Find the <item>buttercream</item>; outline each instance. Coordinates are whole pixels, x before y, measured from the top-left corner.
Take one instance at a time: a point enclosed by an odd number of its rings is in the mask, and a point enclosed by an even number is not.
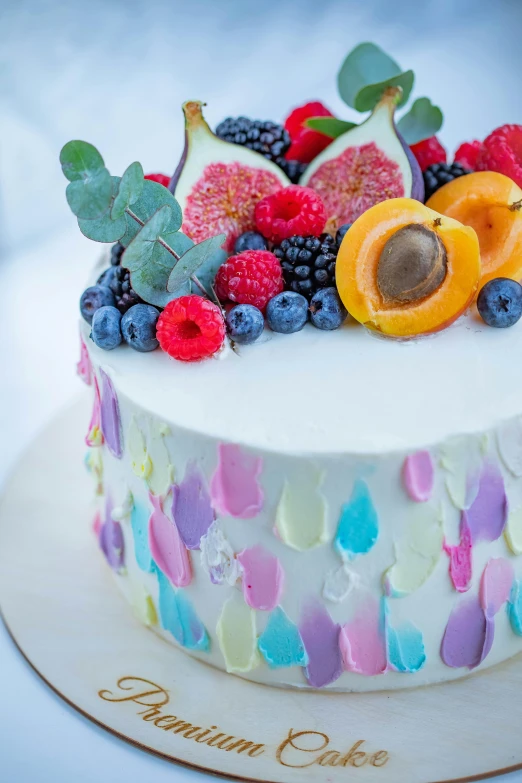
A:
[[[210,501],[210,497],[203,475],[194,462],[188,462],[183,480],[179,485],[174,484],[172,488],[172,511],[174,520],[183,542],[188,549],[199,549],[201,538],[206,535],[215,518],[214,512]]]
[[[457,509],[463,510],[469,507],[475,499],[479,488],[479,479],[483,453],[480,438],[472,438],[456,437],[441,445],[441,454],[440,463],[446,472],[445,484],[450,498]]]
[[[467,511],[463,511],[463,519],[465,519],[470,531],[473,544],[479,541],[493,542],[502,535],[506,522],[508,509],[503,477],[497,465],[491,462],[485,462],[480,473],[478,492],[475,499]]]
[[[85,384],[90,386],[92,383],[92,378],[93,374],[92,367],[88,351],[82,336],[80,332],[80,358],[76,366],[78,374]]]
[[[514,633],[519,636],[522,636],[522,580],[515,580],[512,586],[508,606],[508,615],[511,627]]]
[[[310,600],[304,609],[299,626],[300,633],[308,658],[308,663],[305,669],[305,675],[308,682],[313,688],[320,688],[333,682],[339,678],[343,669],[343,663],[339,644],[340,626],[332,620],[329,614],[319,601]]]
[[[149,499],[153,507],[149,523],[149,547],[153,558],[158,567],[176,587],[184,587],[191,583],[192,576],[191,566],[189,554],[179,534],[175,524],[168,518],[163,509],[163,499],[149,492]]]
[[[503,462],[508,469],[513,475],[518,477],[522,476],[522,417],[520,416],[515,419],[502,423],[497,430],[497,442],[500,455]]]
[[[504,533],[506,541],[512,553],[516,555],[522,554],[522,506],[517,507],[519,508],[510,509],[508,516]]]
[[[284,572],[278,558],[260,544],[255,546],[245,549],[236,556],[243,570],[242,586],[244,599],[248,605],[254,609],[265,611],[271,611],[278,605],[283,591],[284,581]]]
[[[433,492],[434,476],[434,466],[430,451],[422,450],[410,455],[404,460],[403,467],[403,481],[406,490],[411,499],[417,502],[425,502],[429,500]]]
[[[426,657],[423,636],[421,630],[412,623],[408,621],[396,627],[387,624],[387,644],[388,662],[390,667],[395,670],[402,673],[413,673],[418,671],[425,665]]]
[[[442,551],[443,541],[443,521],[440,509],[422,507],[417,510],[415,517],[407,527],[402,537],[396,545],[396,563],[385,573],[385,582],[388,594],[398,598],[412,593],[424,584],[434,570],[438,562]]]
[[[208,651],[210,647],[210,641],[206,629],[197,615],[188,597],[183,589],[174,589],[167,578],[161,571],[157,570],[159,589],[159,611],[161,624],[163,628],[171,633],[179,644],[188,649],[200,651]]]
[[[159,495],[163,496],[167,494],[169,487],[174,483],[174,468],[172,464],[169,452],[164,438],[171,433],[167,425],[149,420],[149,429],[147,447],[147,453],[151,463],[151,469],[147,477],[147,484],[151,492],[155,495]]]
[[[342,508],[335,539],[335,547],[341,556],[350,560],[361,554],[366,554],[371,550],[378,538],[378,517],[371,498],[368,486],[364,480],[358,478],[354,484],[350,500]]]
[[[277,507],[276,516],[276,527],[277,534],[284,543],[296,550],[303,551],[319,546],[327,541],[327,530],[326,525],[327,507],[325,498],[320,489],[323,479],[323,475],[313,468],[304,472],[302,483],[285,481],[282,494]]]
[[[87,434],[85,438],[86,445],[90,447],[98,447],[102,445],[104,440],[101,423],[101,401],[99,387],[97,379],[95,375],[93,375],[94,396],[93,397],[93,406]]]
[[[307,666],[308,658],[298,628],[288,617],[281,607],[277,606],[271,613],[264,631],[259,637],[258,646],[265,660],[271,668],[278,668],[294,666]]]
[[[101,381],[101,426],[106,445],[113,456],[119,459],[123,456],[123,438],[118,399],[113,383],[105,371],[101,369],[99,370]]]
[[[350,621],[342,627],[340,635],[340,647],[345,670],[369,676],[385,673],[387,666],[386,641],[385,634],[385,621],[383,608],[379,602],[369,596],[363,601]]]
[[[103,495],[103,460],[102,449],[98,448],[89,448],[85,457],[85,464],[88,471],[93,477],[95,482],[95,495]]]
[[[248,606],[239,593],[235,593],[225,602],[218,620],[216,632],[228,672],[246,673],[258,666],[260,659],[257,644],[256,622],[255,611]]]
[[[209,528],[206,535],[201,538],[200,543],[200,559],[204,570],[208,573],[213,584],[222,584],[226,583],[232,586],[235,585],[241,574],[241,569],[232,547],[223,532],[218,521],[215,521]]]
[[[487,626],[492,624],[492,620],[488,621],[477,596],[469,596],[459,602],[452,611],[446,627],[441,647],[441,657],[446,665],[453,668],[464,667],[472,669],[479,665],[486,657],[492,645],[493,637]]]
[[[459,592],[465,592],[470,588],[472,576],[472,544],[471,533],[466,518],[462,517],[460,527],[460,540],[458,545],[449,545],[445,540],[443,546],[444,550],[450,559],[449,567],[449,571],[451,579],[455,588]]]
[[[150,515],[146,507],[139,503],[135,502],[131,512],[131,527],[133,535],[135,557],[139,567],[146,572],[152,572],[154,569],[154,565],[151,552],[149,546],[149,541],[148,528]]]
[[[233,444],[219,444],[218,449],[218,465],[211,479],[210,488],[213,506],[218,513],[242,519],[250,519],[256,516],[262,509],[264,495],[259,480],[263,465],[263,459],[247,452],[237,445]]]
[[[134,613],[138,620],[143,623],[146,627],[151,627],[157,625],[158,619],[156,609],[152,598],[143,585],[139,583],[132,583],[131,590],[131,605]]]
[[[327,573],[324,581],[322,594],[325,599],[334,603],[338,603],[344,601],[347,597],[358,585],[360,581],[359,575],[352,571],[347,563],[343,562],[338,568],[332,570]]]
[[[123,532],[120,523],[112,519],[112,504],[109,496],[107,495],[105,509],[105,517],[99,530],[99,540],[101,548],[104,553],[107,560],[112,569],[119,572],[124,568],[124,543]]]
[[[152,469],[152,462],[148,453],[144,436],[140,428],[135,415],[131,419],[127,433],[126,445],[130,456],[131,466],[132,470],[137,477],[147,479]]]
[[[485,567],[481,578],[479,594],[481,605],[487,617],[493,617],[500,609],[505,602],[509,599],[514,576],[513,566],[509,561],[504,558],[494,558],[489,560]]]

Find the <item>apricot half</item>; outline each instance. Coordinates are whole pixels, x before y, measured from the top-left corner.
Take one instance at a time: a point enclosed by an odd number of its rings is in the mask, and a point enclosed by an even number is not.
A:
[[[362,214],[347,232],[339,250],[336,265],[336,284],[343,303],[353,317],[368,328],[386,335],[405,338],[436,332],[449,325],[459,317],[472,302],[479,284],[481,268],[478,237],[473,229],[438,213],[413,199],[397,198],[381,202]]]
[[[480,247],[482,267],[481,285],[496,277],[507,277],[518,281],[522,280],[522,189],[506,176],[496,172],[477,172],[456,179],[440,188],[427,202],[427,206],[474,229],[478,236]]]

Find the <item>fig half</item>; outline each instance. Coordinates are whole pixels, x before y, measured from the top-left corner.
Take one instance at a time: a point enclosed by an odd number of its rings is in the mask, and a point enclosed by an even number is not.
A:
[[[387,90],[368,119],[359,126],[347,131],[331,143],[306,169],[300,181],[301,185],[312,188],[321,198],[326,207],[329,223],[335,230],[342,225],[352,223],[367,210],[376,204],[391,198],[410,197],[422,202],[424,198],[424,184],[421,170],[413,154],[397,130],[394,121],[394,115],[401,88],[394,87]]]

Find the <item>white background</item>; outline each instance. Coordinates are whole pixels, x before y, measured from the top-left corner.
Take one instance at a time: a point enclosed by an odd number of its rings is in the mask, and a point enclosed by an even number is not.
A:
[[[99,147],[111,172],[119,175],[132,160],[140,160],[146,171],[173,172],[182,147],[181,101],[191,98],[205,100],[211,125],[230,113],[281,120],[290,108],[309,99],[322,99],[338,116],[352,116],[336,95],[335,74],[346,52],[362,40],[373,40],[395,56],[402,66],[416,70],[416,96],[427,95],[444,109],[446,119],[441,138],[451,151],[463,140],[483,137],[500,124],[522,121],[522,47],[522,4],[517,0],[415,0],[344,0],[185,0],[0,0],[0,483],[6,479],[11,465],[36,432],[80,387],[73,370],[77,352],[77,301],[90,266],[100,247],[82,238],[64,200],[65,181],[58,165],[59,149],[69,138],[84,138]],[[112,783],[142,781],[203,780],[203,775],[176,767],[134,749],[92,725],[55,697],[26,666],[0,625],[0,783]],[[509,779],[522,780],[521,772]]]

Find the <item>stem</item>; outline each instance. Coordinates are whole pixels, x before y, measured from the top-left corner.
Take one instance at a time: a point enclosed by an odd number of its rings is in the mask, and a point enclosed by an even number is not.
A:
[[[158,243],[177,260],[179,261],[180,257],[161,237],[157,238]],[[146,224],[134,213],[127,207],[124,211],[142,227]]]
[[[517,211],[521,210],[522,206],[522,199],[521,199],[517,201],[516,201],[509,206],[509,210],[512,211]]]
[[[196,276],[194,273],[190,278],[192,281],[206,297],[210,299],[210,297],[207,291],[203,285]]]

